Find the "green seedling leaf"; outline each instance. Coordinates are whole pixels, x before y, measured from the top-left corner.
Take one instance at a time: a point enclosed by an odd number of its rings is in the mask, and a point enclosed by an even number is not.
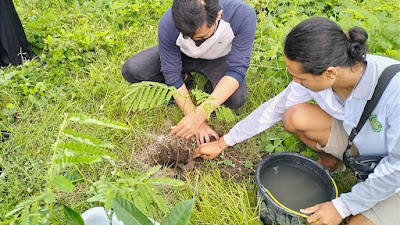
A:
[[[228,166],[232,166],[233,164],[233,162],[231,160],[227,159],[226,158],[223,162],[224,164]]]
[[[269,145],[265,146],[264,150],[267,152],[269,152],[269,153],[274,151],[275,147],[275,146],[271,144],[267,144]]]
[[[151,178],[147,180],[147,183],[155,185],[162,185],[177,186],[181,186],[185,183],[179,180],[168,178]]]
[[[128,200],[120,198],[116,198],[113,203],[114,209],[115,215],[116,213],[117,218],[125,224],[134,225],[153,225],[153,223],[138,209],[130,202]]]
[[[67,193],[72,193],[74,190],[74,186],[72,182],[66,178],[62,176],[59,175],[55,177],[51,182],[53,184],[61,190]]]
[[[190,216],[195,202],[195,199],[190,199],[192,200],[187,200],[176,205],[168,215],[162,220],[161,225],[185,225],[189,219]]]
[[[248,161],[245,162],[245,167],[248,168],[252,168],[254,164],[252,163],[254,162]]]
[[[81,216],[75,211],[71,208],[65,205],[64,206],[64,212],[67,222],[68,225],[84,225],[84,222]]]

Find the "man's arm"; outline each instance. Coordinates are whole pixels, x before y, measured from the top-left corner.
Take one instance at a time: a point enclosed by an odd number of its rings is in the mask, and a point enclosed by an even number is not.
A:
[[[206,101],[205,101],[196,108],[190,98],[188,91],[185,85],[181,86],[174,95],[177,104],[181,109],[184,112],[185,116],[175,127],[170,133],[176,137],[182,137],[189,138],[194,135],[195,135],[200,126],[201,126],[211,112],[221,105],[236,91],[239,86],[239,82],[234,78],[230,76],[224,76],[218,83],[216,87]]]

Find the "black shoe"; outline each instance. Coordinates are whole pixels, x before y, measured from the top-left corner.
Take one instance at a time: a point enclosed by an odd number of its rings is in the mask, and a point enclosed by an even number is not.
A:
[[[217,115],[215,111],[214,111],[208,116],[212,118],[217,118]]]
[[[190,74],[192,73],[184,73],[188,75],[187,76],[186,79],[184,74],[184,81],[185,85],[188,90],[193,89],[194,85],[194,79],[192,75]]]
[[[167,105],[168,107],[174,105],[175,103],[174,97],[171,97],[168,102]]]
[[[5,141],[5,140],[9,139],[9,138],[11,134],[10,132],[5,130],[1,130],[1,133],[0,138],[1,142]]]

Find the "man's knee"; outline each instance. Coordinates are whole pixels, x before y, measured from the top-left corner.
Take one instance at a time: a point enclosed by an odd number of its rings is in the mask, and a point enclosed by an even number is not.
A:
[[[143,81],[151,81],[162,82],[163,78],[160,71],[161,67],[160,59],[157,46],[155,46],[144,50],[130,57],[124,64],[121,71],[124,79],[131,83],[135,83]]]
[[[135,67],[135,65],[129,62],[130,60],[129,58],[125,63],[122,68],[122,75],[126,81],[128,81],[130,83],[136,83],[141,81],[136,78]]]
[[[282,117],[283,126],[285,130],[291,133],[293,133],[302,129],[302,123],[301,119],[305,116],[306,111],[305,109],[307,104],[305,103],[300,103],[302,104],[297,104],[287,109],[284,113]]]
[[[247,93],[246,92],[242,92],[236,93],[236,92],[223,104],[227,107],[231,109],[237,109],[241,107],[246,101],[247,97]]]

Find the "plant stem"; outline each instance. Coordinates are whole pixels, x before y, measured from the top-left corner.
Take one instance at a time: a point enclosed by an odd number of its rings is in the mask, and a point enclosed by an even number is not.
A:
[[[65,116],[59,131],[56,141],[53,145],[53,153],[52,162],[49,173],[49,186],[48,191],[49,189],[49,195],[53,194],[52,193],[52,186],[51,182],[53,178],[53,173],[55,165],[55,161],[57,152],[57,148],[60,138],[62,132],[67,123],[68,113],[65,113]],[[50,220],[54,220],[53,203],[49,203],[50,211]]]

